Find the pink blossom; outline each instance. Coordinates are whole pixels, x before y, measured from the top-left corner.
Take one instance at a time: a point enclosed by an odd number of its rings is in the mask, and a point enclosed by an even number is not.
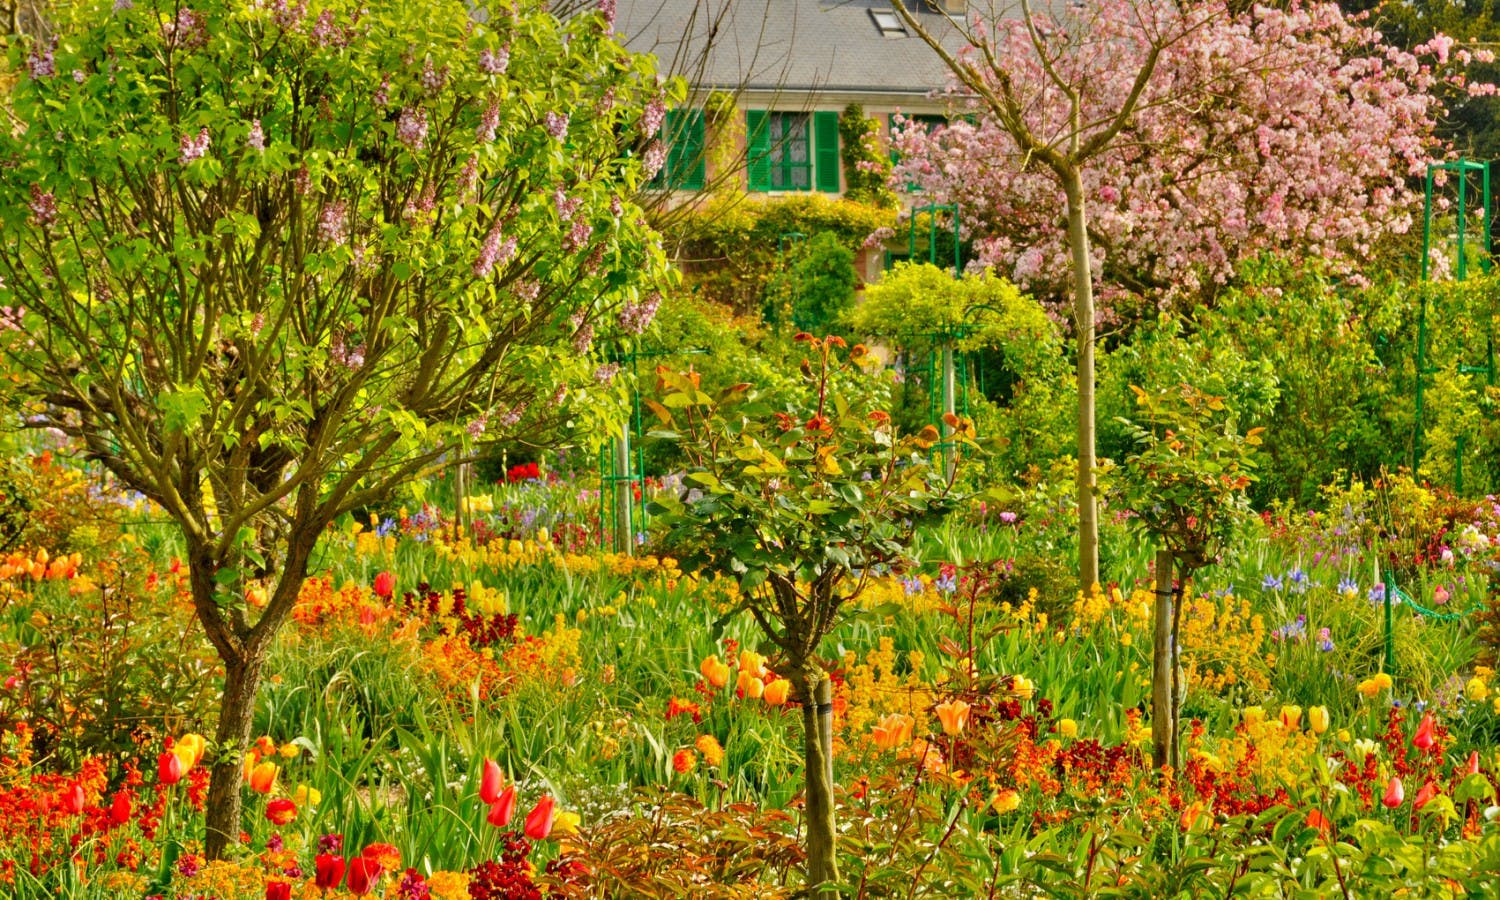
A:
[[[265,147],[265,139],[260,120],[255,118],[252,122],[246,138],[246,145],[252,149],[259,151],[264,151]]]
[[[402,109],[398,119],[396,130],[396,137],[398,141],[415,151],[419,151],[423,148],[428,132],[428,120],[426,110],[421,107],[407,107]]]
[[[50,78],[56,75],[56,71],[54,55],[58,40],[54,37],[49,43],[31,52],[27,58],[28,71],[31,78],[36,79]]]
[[[569,126],[569,115],[548,111],[545,115],[545,127],[548,133],[555,139],[561,141],[566,137]]]
[[[318,229],[319,238],[331,245],[344,245],[348,240],[347,204],[341,200],[327,204],[323,209],[319,220]]]
[[[653,320],[662,300],[660,292],[653,292],[639,303],[627,302],[620,310],[617,319],[620,328],[628,334],[637,336],[643,333]]]
[[[497,265],[502,265],[514,256],[518,244],[514,237],[504,238],[501,229],[501,224],[497,219],[487,234],[473,268],[474,275],[479,278],[487,278]]]
[[[643,111],[640,122],[642,136],[648,139],[653,138],[659,133],[664,122],[666,114],[666,110],[664,97],[659,94],[649,101]]]
[[[642,159],[643,172],[648,180],[654,179],[661,170],[666,161],[667,149],[661,140],[653,140],[644,151]]]
[[[58,211],[54,195],[51,191],[43,191],[37,184],[31,184],[30,189],[31,200],[28,205],[36,224],[44,228],[54,224],[57,218]]]
[[[492,98],[486,107],[476,132],[477,139],[484,143],[492,142],[495,138],[499,120],[500,106],[498,98]]]
[[[373,96],[373,102],[378,106],[384,107],[389,104],[390,74],[383,74],[381,82]]]
[[[196,137],[189,135],[184,135],[180,140],[180,154],[179,161],[183,166],[203,157],[211,146],[210,133],[206,127],[200,130]]]
[[[510,49],[507,45],[494,52],[487,49],[480,52],[478,59],[478,68],[484,73],[494,75],[503,75],[506,71],[510,58]]]
[[[441,91],[446,82],[448,73],[448,67],[444,66],[440,70],[435,68],[432,60],[429,58],[424,61],[424,65],[421,82],[425,91],[430,95]]]

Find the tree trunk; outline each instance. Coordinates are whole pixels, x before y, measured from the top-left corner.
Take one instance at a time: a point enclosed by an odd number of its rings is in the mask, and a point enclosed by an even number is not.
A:
[[[831,686],[826,674],[799,674],[795,685],[803,701],[806,836],[807,864],[807,881],[810,896],[819,900],[832,900],[838,893],[830,886],[838,882],[835,818],[832,772]]]
[[[1173,554],[1169,549],[1158,550],[1156,558],[1152,668],[1152,727],[1153,765],[1159,770],[1171,761],[1171,749],[1175,744],[1173,705],[1176,674],[1172,650],[1173,600]]]
[[[1088,593],[1099,581],[1099,567],[1097,505],[1095,493],[1095,315],[1085,194],[1080,170],[1075,165],[1059,173],[1066,196],[1068,213],[1068,240],[1072,258],[1074,285],[1074,318],[1076,345],[1076,376],[1078,393],[1076,494],[1079,522],[1079,588]]]
[[[227,849],[238,842],[241,830],[243,755],[249,744],[258,687],[265,655],[258,655],[226,664],[226,675],[218,725],[215,735],[216,755],[212,770],[206,809],[206,831],[205,856],[210,860],[222,859]]]

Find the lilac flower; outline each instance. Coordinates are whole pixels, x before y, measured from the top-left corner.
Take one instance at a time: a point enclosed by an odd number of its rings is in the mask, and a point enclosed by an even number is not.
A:
[[[561,221],[568,222],[572,220],[583,203],[582,198],[570,198],[561,186],[554,190],[553,198],[555,207]]]
[[[581,356],[587,354],[591,347],[594,335],[594,328],[592,324],[585,324],[575,332],[572,341],[573,348],[577,354]]]
[[[470,155],[460,173],[457,184],[458,190],[461,197],[465,197],[476,188],[478,178],[478,160],[477,155]]]
[[[383,107],[389,105],[390,74],[387,73],[382,75],[382,80],[373,97],[373,102],[378,106]]]
[[[56,221],[58,212],[54,194],[49,191],[44,192],[37,184],[31,184],[30,189],[31,200],[28,204],[36,224],[44,228],[50,226]]]
[[[429,94],[435,94],[441,91],[447,79],[448,67],[444,66],[441,70],[436,69],[430,58],[425,60],[421,80],[424,90]]]
[[[517,240],[513,237],[503,239],[500,220],[496,220],[486,237],[472,270],[477,278],[487,278],[496,266],[503,264],[515,255]]]
[[[178,45],[189,48],[201,46],[207,42],[208,36],[206,28],[202,20],[189,8],[180,8],[175,19],[163,22],[161,28],[164,39],[170,45]]]
[[[644,151],[642,158],[643,173],[648,180],[654,179],[661,170],[666,161],[667,155],[667,150],[664,144],[659,140],[653,140]]]
[[[492,98],[481,117],[480,123],[476,131],[476,136],[481,142],[488,143],[494,141],[499,121],[500,106],[498,98]]]
[[[611,215],[617,219],[621,218],[624,213],[623,203],[620,197],[616,195],[611,197],[609,206]]]
[[[117,12],[127,11],[133,9],[133,4],[132,0],[116,0],[113,6],[113,10]]]
[[[494,52],[487,50],[481,51],[478,58],[478,66],[481,71],[493,75],[503,75],[507,69],[510,57],[510,49],[507,45]]]
[[[85,73],[81,70],[76,69],[72,71],[72,77],[75,83],[81,84],[85,81],[86,77]]]
[[[541,284],[534,279],[524,279],[515,283],[512,288],[513,293],[520,299],[529,303],[535,301],[540,294],[541,288]]]
[[[334,12],[330,9],[326,9],[319,16],[312,31],[312,36],[316,44],[321,47],[332,46],[345,46],[349,40],[346,31],[338,26],[335,21]]]
[[[643,333],[653,320],[662,299],[660,292],[653,292],[639,303],[632,303],[628,302],[622,307],[617,319],[620,328],[627,333],[633,335],[639,335]]]
[[[182,165],[186,165],[203,157],[209,149],[211,141],[207,127],[201,129],[197,136],[184,135],[180,140],[180,156],[179,160]]]
[[[646,105],[641,117],[641,130],[644,137],[649,139],[655,137],[659,132],[665,120],[666,110],[664,97],[657,95]]]
[[[563,249],[570,252],[578,250],[586,245],[592,234],[593,228],[586,222],[579,220],[574,222],[570,232],[563,241]]]
[[[428,131],[428,121],[425,109],[418,107],[407,107],[402,110],[398,119],[396,134],[397,140],[409,147],[414,151],[420,151],[423,147]]]
[[[318,226],[319,237],[328,244],[337,246],[346,244],[348,239],[347,207],[345,201],[339,200],[326,205],[321,214]]]
[[[284,30],[291,30],[299,27],[306,12],[306,4],[300,3],[293,6],[288,4],[287,0],[275,0],[273,7],[273,17],[276,24]]]
[[[477,440],[486,432],[488,421],[488,415],[484,414],[471,421],[466,428],[467,433],[472,440]]]
[[[614,363],[607,363],[596,368],[593,376],[595,381],[601,385],[606,385],[610,384],[618,373],[620,368],[618,364]]]
[[[555,139],[561,141],[565,139],[569,126],[569,118],[568,114],[557,113],[549,111],[545,115],[545,127],[548,133]]]
[[[252,121],[246,140],[247,146],[257,151],[264,151],[265,147],[265,138],[259,118]]]
[[[617,0],[599,0],[599,8],[603,16],[606,30],[613,28],[616,19],[617,11]]]
[[[505,427],[510,427],[515,425],[520,421],[526,410],[527,406],[523,403],[507,411],[500,419],[500,424]]]

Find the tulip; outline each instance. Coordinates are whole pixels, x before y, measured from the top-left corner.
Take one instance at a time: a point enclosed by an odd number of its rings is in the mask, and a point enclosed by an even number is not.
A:
[[[1242,713],[1242,719],[1244,724],[1247,728],[1251,728],[1265,721],[1266,716],[1265,711],[1261,706],[1251,706],[1245,708]]]
[[[291,900],[291,885],[287,882],[273,881],[266,884],[265,900]]]
[[[961,733],[966,726],[971,705],[962,700],[946,701],[937,705],[935,710],[942,724],[945,734],[955,736]]]
[[[362,896],[369,893],[382,874],[382,867],[375,861],[362,856],[355,856],[348,862],[348,888],[351,893]]]
[[[744,691],[745,696],[750,699],[759,699],[763,697],[765,686],[761,678],[757,677],[753,677],[749,679]]]
[[[784,679],[778,679],[765,685],[763,693],[763,699],[768,705],[777,706],[785,704],[788,698],[790,686],[789,680]]]
[[[526,819],[524,829],[526,836],[537,841],[545,839],[551,832],[554,823],[555,813],[555,800],[549,795],[543,795]]]
[[[248,779],[251,789],[262,794],[269,794],[274,789],[280,769],[274,762],[264,761],[255,766],[251,771]]]
[[[184,767],[181,759],[174,751],[165,751],[158,756],[158,770],[159,782],[164,785],[172,785],[180,781],[184,773]]]
[[[373,584],[373,592],[378,596],[385,599],[390,599],[393,595],[395,584],[395,579],[393,574],[387,571],[382,571],[376,575]]]
[[[719,661],[716,657],[711,657],[712,665],[705,663],[704,670],[708,682],[715,688],[722,688],[727,684],[731,670],[729,666]]]
[[[1404,802],[1404,788],[1398,776],[1391,776],[1386,791],[1382,799],[1382,804],[1389,809],[1399,808]]]
[[[556,814],[552,832],[557,835],[571,835],[576,833],[581,820],[578,813],[570,811],[564,811]]]
[[[1012,690],[1021,700],[1028,700],[1032,698],[1035,690],[1034,682],[1022,675],[1018,675],[1013,676],[1012,685]]]
[[[82,786],[75,782],[63,795],[63,807],[72,813],[79,814],[83,812],[85,804],[85,796]]]
[[[885,750],[892,750],[908,742],[911,738],[914,722],[910,717],[896,713],[884,715],[872,729],[871,734],[878,749]]]
[[[502,791],[495,802],[491,807],[486,817],[488,822],[496,827],[504,827],[508,825],[513,817],[517,799],[515,787],[511,785]]]
[[[1305,821],[1305,826],[1316,829],[1322,834],[1327,835],[1333,823],[1320,810],[1315,808],[1310,812]]]
[[[758,677],[762,675],[764,668],[765,656],[750,650],[742,650],[739,655],[738,666],[740,671]]]
[[[1328,708],[1324,706],[1315,706],[1308,709],[1309,726],[1314,733],[1320,735],[1330,729],[1331,719]]]
[[[1440,793],[1435,783],[1429,781],[1423,785],[1414,798],[1413,805],[1415,810],[1420,810],[1435,797]]]
[[[345,860],[341,856],[325,853],[315,856],[315,886],[327,890],[337,888],[343,880],[346,866]]]
[[[1427,713],[1423,718],[1413,738],[1413,745],[1419,749],[1425,751],[1430,750],[1435,742],[1435,720],[1431,713]]]
[[[1179,826],[1182,831],[1190,831],[1203,814],[1201,804],[1196,803],[1184,806],[1179,818]]]
[[[1281,709],[1279,718],[1281,723],[1287,731],[1292,731],[1298,729],[1302,714],[1302,707],[1294,705],[1284,705]]]
[[[1466,775],[1475,775],[1480,774],[1480,758],[1477,750],[1470,753],[1468,760],[1466,771]]]
[[[488,805],[493,805],[499,798],[502,788],[503,774],[498,764],[487,758],[483,762],[482,777],[479,792],[480,800]]]
[[[189,733],[184,735],[175,742],[173,752],[177,754],[182,762],[182,768],[184,776],[191,771],[201,760],[206,747],[206,741],[202,735],[194,733]]]
[[[109,812],[110,821],[116,825],[122,825],[130,820],[132,807],[130,797],[125,791],[115,793]]]
[[[279,826],[288,824],[296,818],[298,810],[294,801],[283,798],[277,798],[268,802],[265,813],[267,820]]]

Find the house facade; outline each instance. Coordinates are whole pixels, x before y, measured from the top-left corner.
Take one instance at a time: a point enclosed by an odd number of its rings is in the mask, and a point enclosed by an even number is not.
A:
[[[616,28],[632,50],[656,55],[663,71],[684,77],[691,87],[684,107],[670,111],[664,130],[668,153],[658,183],[663,190],[692,192],[729,178],[753,196],[813,192],[839,196],[845,191],[838,117],[849,104],[857,104],[880,124],[883,138],[896,114],[922,118],[942,116],[947,104],[933,94],[948,85],[948,70],[936,53],[907,28],[885,0],[619,0]],[[950,15],[962,15],[962,0],[912,1],[926,29],[957,49],[963,43]]]

